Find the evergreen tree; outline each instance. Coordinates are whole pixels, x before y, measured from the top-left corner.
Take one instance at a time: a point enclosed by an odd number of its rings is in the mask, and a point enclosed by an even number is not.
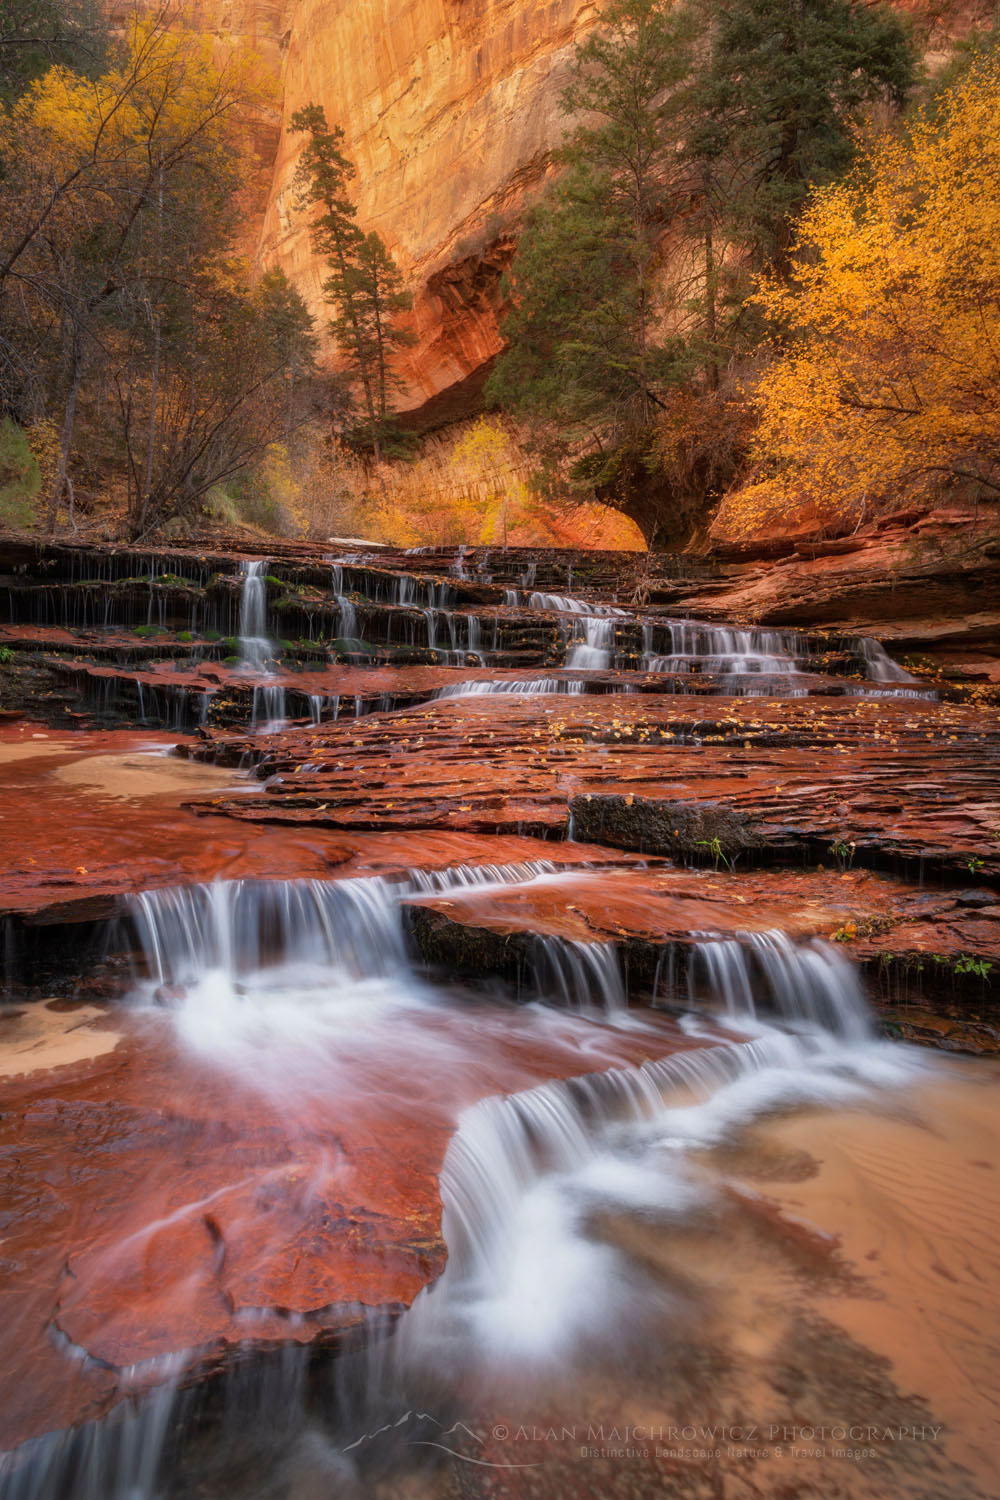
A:
[[[86,74],[94,74],[104,62],[107,49],[107,21],[98,0],[5,0],[0,9],[0,101],[12,102],[37,78],[54,65],[65,66]]]
[[[393,435],[389,398],[396,381],[390,358],[394,351],[412,342],[412,334],[398,325],[399,316],[413,301],[403,288],[401,275],[378,233],[363,234],[356,222],[356,207],[348,197],[347,186],[356,171],[342,150],[344,134],[339,126],[328,126],[322,106],[309,105],[292,115],[291,130],[309,136],[295,173],[299,206],[316,209],[311,225],[311,241],[314,251],[325,259],[331,272],[323,284],[324,295],[335,311],[329,327],[362,391],[366,420],[354,434],[381,460],[386,438]]]
[[[713,211],[729,235],[748,250],[755,268],[770,264],[786,271],[791,226],[812,187],[835,180],[850,165],[855,149],[855,129],[867,107],[881,100],[901,107],[915,79],[915,58],[904,24],[887,6],[858,0],[703,0],[705,54],[692,88],[687,153],[702,164],[712,183]]]
[[[571,81],[561,100],[564,111],[580,120],[558,156],[565,173],[529,217],[507,284],[512,306],[503,330],[510,344],[487,385],[487,400],[545,430],[545,447],[559,458],[577,452],[569,475],[635,517],[647,535],[687,527],[697,475],[710,476],[713,494],[728,482],[744,448],[745,422],[728,423],[735,441],[720,446],[720,373],[759,336],[759,314],[747,309],[752,268],[785,266],[791,223],[814,181],[828,181],[849,163],[860,112],[875,99],[902,100],[913,75],[913,60],[904,29],[886,8],[845,0],[612,0],[600,29],[576,49]],[[686,401],[680,429],[674,417],[684,386],[712,405],[711,420],[699,425]],[[679,432],[689,474],[678,486],[677,453],[666,463],[660,426]],[[713,434],[710,454],[698,442],[698,426]]]

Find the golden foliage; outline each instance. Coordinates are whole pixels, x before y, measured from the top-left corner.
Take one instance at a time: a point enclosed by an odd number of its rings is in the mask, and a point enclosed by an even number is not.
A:
[[[557,506],[540,500],[530,485],[531,467],[513,428],[497,418],[482,418],[425,438],[413,461],[384,462],[377,469],[328,439],[317,429],[299,434],[291,467],[295,493],[286,493],[281,499],[310,536],[356,536],[400,546],[430,545],[551,546],[643,550],[645,545],[633,521],[604,506],[592,503]]]
[[[758,301],[789,330],[790,340],[758,388],[757,478],[728,498],[715,521],[715,533],[746,536],[794,519],[840,531],[960,480],[995,492],[1000,486],[1000,323],[1000,64],[985,60],[902,137],[878,140],[849,180],[816,193],[800,222],[793,282],[762,284]]]

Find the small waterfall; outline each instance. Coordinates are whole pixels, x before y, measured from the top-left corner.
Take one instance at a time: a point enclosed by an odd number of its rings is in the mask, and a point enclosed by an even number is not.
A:
[[[360,638],[356,610],[354,604],[345,596],[339,593],[335,596],[339,611],[338,632],[340,638],[346,640],[355,640]]]
[[[571,1359],[583,1360],[641,1330],[650,1292],[620,1250],[587,1230],[594,1213],[631,1211],[667,1224],[714,1210],[719,1181],[699,1167],[697,1152],[717,1144],[747,1121],[780,1106],[868,1102],[910,1082],[915,1063],[882,1047],[849,1049],[823,1032],[795,1035],[773,1030],[751,1040],[698,1048],[628,1069],[617,1068],[482,1101],[463,1113],[440,1177],[449,1259],[442,1279],[418,1297],[391,1342],[390,1361],[396,1370],[444,1368],[456,1379],[490,1365],[563,1369]]]
[[[891,658],[882,643],[873,637],[859,637],[858,642],[859,653],[863,659],[869,680],[882,683],[916,683],[920,680],[906,671]]]
[[[628,611],[614,606],[594,604],[578,598],[539,592],[531,592],[528,602],[530,608],[544,612],[554,612],[601,617],[628,618]]]
[[[344,969],[361,978],[407,968],[400,904],[408,897],[461,889],[525,883],[558,869],[550,860],[505,865],[455,866],[435,871],[413,871],[395,882],[379,876],[338,881],[307,880],[273,881],[236,880],[156,889],[130,897],[128,912],[153,985],[186,986],[213,971],[233,979],[294,960]]]
[[[817,939],[798,945],[779,930],[757,933],[745,933],[734,939],[711,939],[695,944],[688,972],[688,995],[694,1009],[699,993],[705,991],[711,1001],[719,1001],[725,1013],[734,1018],[755,1018],[759,1015],[776,1015],[789,1024],[803,1023],[847,1040],[861,1042],[872,1036],[870,1013],[854,966],[826,942]]]
[[[592,671],[606,670],[611,666],[614,646],[614,624],[611,619],[588,615],[579,622],[583,632],[583,640],[578,638],[568,651],[565,664],[567,668]]]
[[[617,949],[612,942],[583,942],[551,936],[538,938],[532,961],[532,983],[539,993],[568,1009],[596,1009],[608,1016],[627,1012],[627,1001]]]
[[[659,656],[652,651],[652,627],[644,635],[644,670],[651,672],[678,673],[697,671],[736,677],[753,674],[796,675],[799,669],[795,658],[802,653],[802,642],[796,632],[730,628],[693,620],[669,621],[670,652]]]
[[[578,680],[546,678],[534,679],[471,681],[462,681],[447,685],[435,690],[432,695],[432,699],[487,695],[581,694],[584,690],[584,684]]]
[[[336,722],[339,718],[340,694],[309,694],[308,699],[310,722],[315,725],[320,724],[327,713],[330,720]]]
[[[291,960],[343,968],[357,976],[380,974],[405,961],[396,894],[390,883],[377,877],[367,880],[332,882],[315,880],[276,882],[243,880],[158,889],[139,894],[130,901],[130,913],[152,981],[159,986],[187,986],[214,971],[233,979]]]
[[[520,590],[509,588],[504,590],[503,602],[505,607],[519,607],[521,600]]]
[[[241,572],[244,579],[240,605],[239,628],[240,663],[245,670],[266,673],[271,652],[271,643],[267,636],[266,592],[265,573],[269,559],[244,560],[241,564]]]
[[[278,685],[254,685],[253,692],[250,729],[256,730],[283,723],[287,719],[286,692],[285,687]]]

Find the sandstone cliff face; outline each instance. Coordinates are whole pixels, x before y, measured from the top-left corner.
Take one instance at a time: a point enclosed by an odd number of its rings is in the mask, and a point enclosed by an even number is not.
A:
[[[546,172],[549,151],[565,130],[557,105],[574,42],[597,17],[594,0],[555,0],[531,6],[520,0],[283,0],[269,7],[275,17],[286,8],[283,117],[260,248],[261,263],[282,266],[323,321],[322,270],[310,251],[306,222],[293,208],[293,175],[300,144],[284,127],[294,110],[315,101],[346,131],[347,151],[358,167],[356,186],[360,224],[379,231],[403,268],[415,297],[414,326],[419,341],[406,360],[403,406],[429,408],[440,417],[459,415],[500,345],[497,328],[500,278],[513,252],[514,239],[502,229],[513,219],[526,191],[536,188]]]
[[[403,362],[401,405],[427,427],[473,412],[486,375],[499,348],[500,280],[514,253],[518,210],[547,174],[550,153],[567,126],[557,106],[575,43],[596,23],[601,0],[277,0],[193,0],[185,16],[224,44],[249,44],[272,66],[282,91],[281,119],[255,123],[262,164],[260,184],[263,224],[251,220],[247,232],[257,239],[259,264],[281,266],[305,297],[322,331],[327,319],[320,287],[325,270],[311,253],[306,218],[294,209],[293,177],[301,142],[286,129],[291,115],[308,102],[319,103],[346,134],[346,150],[358,169],[355,190],[361,226],[378,230],[399,262],[414,296],[412,323],[418,341]],[[981,18],[985,0],[894,0],[913,14],[933,60],[941,61],[949,40]]]

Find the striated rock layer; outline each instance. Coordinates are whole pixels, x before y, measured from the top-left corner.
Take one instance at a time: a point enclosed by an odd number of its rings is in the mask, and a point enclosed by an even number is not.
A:
[[[299,0],[290,10],[284,77],[283,127],[303,104],[317,102],[346,131],[346,149],[358,168],[356,188],[360,222],[384,236],[415,293],[414,321],[418,342],[406,361],[404,405],[418,406],[451,387],[459,400],[467,377],[479,375],[501,346],[498,331],[499,282],[516,242],[503,228],[515,218],[525,195],[544,179],[550,150],[564,130],[557,103],[574,43],[598,10],[591,0],[555,0],[544,6],[526,7],[508,0],[406,0],[392,5],[371,0]],[[280,264],[303,292],[313,311],[322,314],[321,269],[310,249],[306,221],[294,209],[292,180],[298,153],[297,140],[283,129],[277,152],[261,247],[263,262]]]

